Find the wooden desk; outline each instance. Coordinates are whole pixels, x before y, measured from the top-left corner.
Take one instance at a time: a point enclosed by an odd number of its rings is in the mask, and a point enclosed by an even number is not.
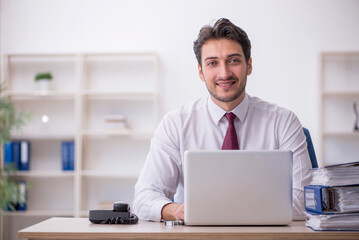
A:
[[[177,226],[167,227],[162,223],[141,221],[135,225],[107,225],[93,224],[86,218],[52,218],[18,232],[18,238],[37,239],[359,239],[359,232],[342,232],[332,231],[316,232],[304,226],[304,222],[294,222],[288,226],[281,226],[261,227],[251,226],[241,227],[235,226],[221,227],[217,226],[211,227],[183,226]]]

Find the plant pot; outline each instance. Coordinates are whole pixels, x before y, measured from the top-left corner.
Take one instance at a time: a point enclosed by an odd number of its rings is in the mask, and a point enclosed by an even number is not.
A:
[[[41,93],[45,93],[49,91],[50,84],[49,80],[45,79],[41,79],[37,81],[37,85],[38,89]]]

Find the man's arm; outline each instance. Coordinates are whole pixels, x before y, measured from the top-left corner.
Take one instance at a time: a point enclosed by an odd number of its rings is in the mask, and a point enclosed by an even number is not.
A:
[[[303,131],[302,126],[297,118],[294,113],[290,112],[283,121],[279,125],[279,136],[280,144],[279,148],[283,150],[291,150],[293,153],[293,220],[301,220],[305,219],[305,215],[302,213],[305,211],[304,202],[304,186],[309,185],[311,180],[311,175],[309,169],[312,168],[310,159],[307,148],[306,138]]]
[[[160,123],[152,140],[150,150],[135,187],[134,212],[138,215],[140,219],[155,221],[160,221],[162,217],[162,211],[164,206],[172,202],[171,200],[176,192],[177,187],[181,177],[182,171],[182,167],[180,154],[176,138],[175,124],[173,124],[167,116]],[[173,214],[170,213],[167,214],[167,210],[164,211],[165,216]],[[169,210],[173,208],[165,208]]]

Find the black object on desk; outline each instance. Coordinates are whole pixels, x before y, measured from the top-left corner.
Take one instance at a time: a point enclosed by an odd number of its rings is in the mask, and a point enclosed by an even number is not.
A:
[[[89,219],[92,223],[99,224],[136,224],[138,221],[138,217],[134,214],[130,212],[130,208],[128,204],[127,203],[119,202],[115,202],[114,205],[114,209],[112,210],[90,210],[89,213]]]

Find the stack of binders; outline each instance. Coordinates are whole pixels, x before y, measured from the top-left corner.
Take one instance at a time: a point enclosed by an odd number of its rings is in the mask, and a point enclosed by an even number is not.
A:
[[[4,144],[4,166],[7,167],[13,167],[17,170],[24,171],[28,171],[30,168],[30,143],[27,141],[11,141]]]
[[[312,169],[312,174],[313,178],[310,186],[304,186],[305,205],[308,218],[306,222],[307,226],[315,230],[324,230],[359,231],[359,162],[349,163],[329,166],[320,168]]]
[[[21,171],[30,171],[30,141],[20,140],[22,141],[10,141],[4,144],[4,166],[6,170],[12,170],[10,169]],[[18,197],[19,197],[15,203],[9,204],[12,205],[8,207],[8,210],[25,211],[27,208],[27,186],[26,181],[17,181],[18,187]]]
[[[26,211],[27,209],[27,185],[26,181],[22,180],[18,181],[17,180],[17,185],[18,191],[17,198],[16,202],[9,204],[7,210],[10,211]]]

